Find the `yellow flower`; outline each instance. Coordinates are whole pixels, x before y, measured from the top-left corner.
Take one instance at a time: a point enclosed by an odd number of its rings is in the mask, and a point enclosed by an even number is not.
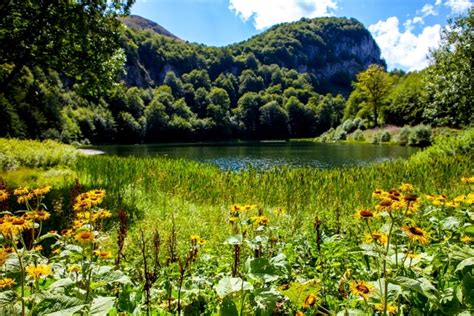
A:
[[[79,265],[75,264],[72,265],[68,267],[68,271],[71,273],[76,273],[81,271],[81,267]]]
[[[304,301],[304,305],[302,305],[306,308],[314,306],[316,304],[317,298],[314,294],[311,294],[307,295]]]
[[[242,206],[238,204],[235,204],[230,207],[230,212],[231,216],[238,216],[239,212],[243,211],[242,210]]]
[[[0,248],[0,266],[3,266],[5,263],[9,253],[3,248]]]
[[[26,203],[26,201],[30,200],[34,197],[32,193],[29,193],[29,194],[18,196],[17,201],[17,203],[21,204]]]
[[[376,231],[376,232],[366,234],[365,239],[365,241],[369,243],[374,242],[376,242],[382,245],[386,245],[388,241],[388,237],[385,233]]]
[[[25,195],[27,195],[29,192],[28,188],[24,187],[20,187],[20,188],[15,189],[13,194],[16,196]]]
[[[353,280],[350,285],[350,289],[353,295],[359,296],[365,299],[366,299],[370,296],[375,292],[374,286],[364,281],[358,280]]]
[[[304,313],[300,311],[296,311],[295,316],[304,316]]]
[[[46,220],[50,217],[50,213],[46,211],[42,210],[37,210],[35,211],[34,211],[27,213],[28,218],[37,220],[42,221]]]
[[[372,211],[368,209],[361,209],[363,210],[359,210],[353,215],[357,218],[361,218],[368,219],[372,218],[376,215],[375,212]]]
[[[103,260],[112,258],[112,253],[109,251],[100,250],[96,250],[94,253],[99,259],[103,259]]]
[[[198,235],[194,234],[195,235],[191,235],[191,242],[196,245],[201,245],[201,246],[205,244],[207,242]]]
[[[93,232],[87,230],[79,232],[75,235],[75,239],[81,243],[89,243],[93,241],[94,240],[94,236]]]
[[[26,217],[12,217],[11,222],[10,221],[12,229],[19,233],[23,232],[25,230],[33,227],[33,223],[25,218]]]
[[[474,183],[474,176],[470,176],[472,177],[463,177],[461,178],[461,182],[468,184],[470,184]]]
[[[471,243],[474,239],[473,237],[467,235],[463,235],[460,239],[460,241],[466,244],[467,244]]]
[[[235,217],[233,216],[229,218],[229,222],[232,224],[236,223],[238,221],[238,217]]]
[[[460,195],[453,199],[453,202],[461,203],[465,202],[466,198],[466,195]]]
[[[11,286],[15,284],[15,280],[14,280],[10,278],[2,278],[4,279],[0,279],[0,289],[3,289]]]
[[[51,186],[43,186],[45,187],[34,189],[32,192],[33,196],[37,197],[42,196],[46,194],[51,190]]]
[[[402,183],[399,188],[400,191],[406,192],[410,192],[414,191],[414,187],[413,184],[407,183]]]
[[[0,190],[0,202],[6,201],[8,199],[9,195],[7,191],[5,190]]]
[[[51,274],[51,266],[43,264],[42,264],[35,265],[31,265],[27,266],[25,270],[26,270],[28,276],[33,279],[36,280],[47,276]]]
[[[254,216],[250,219],[255,223],[253,224],[260,225],[267,225],[269,223],[269,219],[265,216]]]
[[[278,208],[273,211],[278,215],[281,215],[286,213],[286,210],[282,208]]]
[[[381,189],[377,189],[372,193],[372,197],[375,198],[380,199],[384,199],[388,198],[389,194],[389,193]]]
[[[401,228],[407,235],[410,239],[418,241],[422,244],[426,244],[428,243],[428,239],[429,237],[427,232],[419,227],[406,225]]]
[[[391,315],[395,315],[397,313],[397,309],[398,310],[396,305],[392,303],[388,303],[387,306],[387,313]],[[375,310],[376,310],[380,312],[384,312],[384,309],[385,305],[381,303],[375,304]]]
[[[113,215],[112,214],[110,211],[106,210],[100,210],[93,215],[93,219],[94,221],[100,219],[98,220],[103,219],[109,218]]]
[[[244,210],[242,211],[250,211],[256,208],[258,206],[254,205],[244,205],[242,209]]]
[[[40,252],[41,250],[42,252],[43,248],[41,245],[37,245],[35,246],[34,246],[33,250],[36,251]]]

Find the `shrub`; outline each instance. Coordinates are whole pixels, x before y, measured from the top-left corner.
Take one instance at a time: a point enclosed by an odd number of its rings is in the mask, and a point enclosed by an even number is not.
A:
[[[383,142],[389,142],[391,140],[391,136],[389,132],[388,131],[384,131],[380,136],[380,141]]]
[[[431,126],[423,125],[420,125],[413,127],[409,135],[408,144],[409,145],[411,146],[424,147],[431,145],[432,141],[432,131]]]
[[[404,146],[408,144],[409,137],[411,130],[409,126],[404,126],[400,131],[400,132],[397,138],[397,143],[400,145]]]
[[[381,137],[380,133],[375,133],[372,135],[371,142],[373,144],[379,144],[380,142],[380,135]]]
[[[350,133],[356,129],[357,129],[358,126],[355,125],[351,119],[347,119],[341,126],[341,127],[345,132]]]
[[[363,133],[360,129],[357,129],[352,135],[353,140],[358,141],[364,141],[365,139]]]
[[[347,132],[342,128],[337,128],[335,131],[333,138],[334,141],[342,140],[346,140],[347,136]]]

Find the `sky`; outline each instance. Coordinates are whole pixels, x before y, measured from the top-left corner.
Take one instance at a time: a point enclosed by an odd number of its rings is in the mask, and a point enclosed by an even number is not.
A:
[[[378,44],[389,70],[397,68],[407,71],[421,70],[429,64],[428,56],[430,49],[438,47],[440,40],[440,32],[447,24],[447,20],[466,13],[473,4],[472,0],[136,0],[131,13],[151,20],[161,25],[174,34],[184,40],[215,46],[223,46],[244,40],[264,31],[276,23],[296,21],[303,17],[310,18],[323,16],[354,17],[366,26]]]

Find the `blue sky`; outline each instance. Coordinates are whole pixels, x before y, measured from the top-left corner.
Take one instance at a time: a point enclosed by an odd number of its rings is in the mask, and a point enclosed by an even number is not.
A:
[[[182,39],[214,46],[222,46],[244,40],[265,30],[276,23],[295,21],[302,17],[335,16],[355,17],[367,27],[375,38],[390,69],[399,68],[406,70],[420,70],[428,65],[427,55],[429,50],[438,46],[440,30],[447,24],[447,19],[465,13],[472,4],[472,0],[136,0],[131,13],[145,17],[158,23]]]

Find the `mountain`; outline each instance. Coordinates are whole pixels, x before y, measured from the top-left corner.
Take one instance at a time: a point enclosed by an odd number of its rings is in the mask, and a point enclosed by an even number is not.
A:
[[[174,37],[160,34],[152,26],[157,24],[139,17],[131,16],[132,23],[128,20],[128,25],[138,25],[130,28],[127,32],[127,39],[124,44],[127,55],[127,75],[123,78],[128,86],[149,87],[161,85],[167,72],[173,71],[178,77],[195,69],[207,70],[212,81],[223,73],[231,73],[238,77],[245,69],[258,70],[260,66],[276,64],[281,68],[293,69],[300,73],[307,73],[311,78],[315,90],[321,93],[327,92],[348,94],[351,90],[351,83],[355,78],[356,74],[365,69],[371,64],[385,65],[378,46],[368,30],[356,19],[330,17],[310,19],[304,18],[297,22],[279,24],[262,33],[242,42],[223,47],[212,47],[178,40]]]
[[[151,30],[156,33],[165,36],[176,39],[180,39],[179,38],[166,29],[160,25],[152,21],[137,15],[132,15],[121,18],[120,19],[126,26],[132,29],[140,31],[147,30]]]

